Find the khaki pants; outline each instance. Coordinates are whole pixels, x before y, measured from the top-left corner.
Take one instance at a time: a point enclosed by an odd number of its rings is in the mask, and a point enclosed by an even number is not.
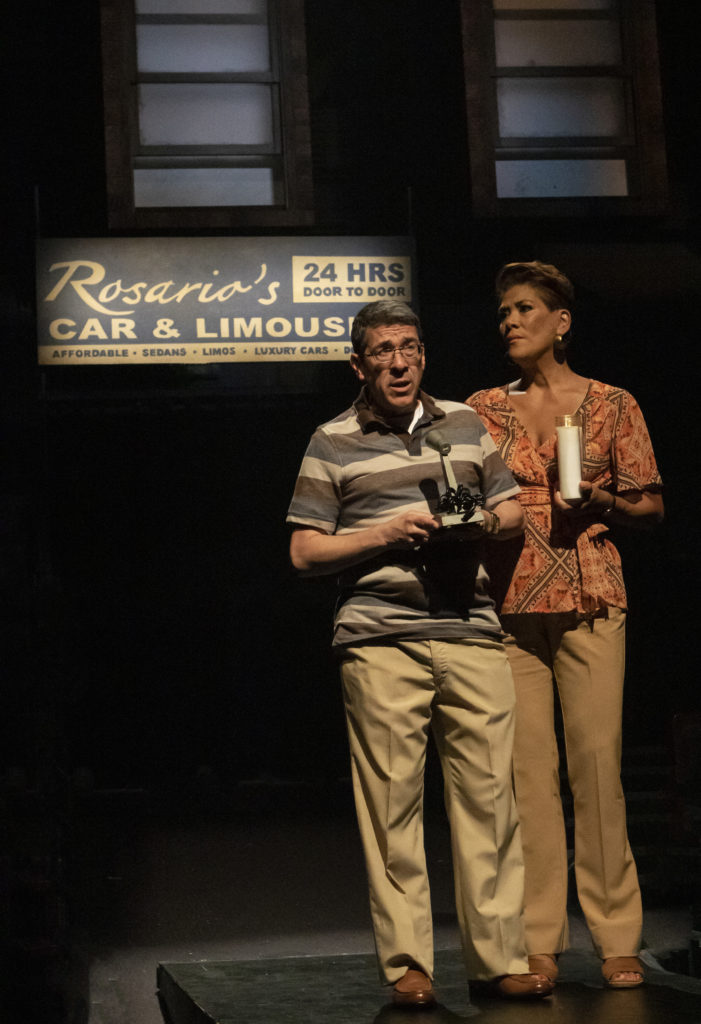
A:
[[[636,869],[627,836],[625,803],[620,780],[622,700],[625,651],[625,612],[611,607],[608,617],[577,623],[571,615],[543,614],[503,616],[504,628],[513,635],[505,642],[516,686],[517,708],[514,753],[514,781],[521,825],[526,875],[526,934],[529,953],[556,953],[567,947],[567,851],[559,781],[558,751],[554,729],[554,678],[562,711],[569,781],[574,801],[575,835],[575,871],[579,900],[596,952],[602,957],[637,954],[641,940],[642,910]]]
[[[512,678],[502,644],[487,640],[397,642],[391,645],[365,645],[349,649],[341,666],[356,808],[368,874],[371,911],[381,981],[392,985],[412,966],[433,977],[433,939],[430,897],[423,840],[423,780],[429,727],[433,729],[442,765],[446,806],[451,828],[457,911],[468,975],[478,980],[527,971],[523,922],[523,862],[511,780],[514,699]]]

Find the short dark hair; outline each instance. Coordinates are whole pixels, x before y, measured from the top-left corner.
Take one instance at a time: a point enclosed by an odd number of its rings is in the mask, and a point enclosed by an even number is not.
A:
[[[356,315],[353,322],[351,332],[351,340],[354,351],[357,355],[362,355],[365,348],[365,334],[367,329],[371,328],[399,323],[416,327],[418,335],[421,339],[421,327],[418,315],[405,303],[398,300],[389,299],[374,301],[364,306]]]
[[[536,261],[506,263],[498,272],[495,283],[496,298],[500,301],[506,291],[516,284],[525,284],[534,287],[550,310],[565,309],[572,311],[575,299],[573,286],[570,280],[557,268],[553,265]]]

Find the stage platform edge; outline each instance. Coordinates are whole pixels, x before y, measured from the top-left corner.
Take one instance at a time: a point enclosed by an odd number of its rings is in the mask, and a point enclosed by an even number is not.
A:
[[[364,955],[310,956],[240,961],[160,963],[157,970],[158,996],[166,1024],[342,1024],[394,1024],[417,1019],[416,1013],[391,1007],[389,991],[380,987],[373,954]],[[602,987],[597,958],[574,951],[564,954],[560,962],[565,977],[548,1000],[531,1003],[475,999],[470,1003],[460,951],[443,950],[436,952],[437,1007],[420,1013],[420,1024],[461,1024],[481,1018],[487,1024],[522,1024],[541,1019],[545,1002],[556,1019],[572,1024],[658,1024],[669,1021],[678,1024],[701,1024],[701,980],[646,965],[647,983],[635,991],[611,991]]]

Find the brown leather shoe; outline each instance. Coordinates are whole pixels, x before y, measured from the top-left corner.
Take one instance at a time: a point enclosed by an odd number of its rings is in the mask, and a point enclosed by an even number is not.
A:
[[[393,987],[393,1001],[395,1005],[420,1007],[433,1005],[435,1001],[435,996],[430,979],[423,972],[410,968],[403,977]]]
[[[470,994],[481,995],[510,1000],[542,998],[551,995],[555,984],[548,979],[531,973],[500,976],[491,981],[470,981]]]

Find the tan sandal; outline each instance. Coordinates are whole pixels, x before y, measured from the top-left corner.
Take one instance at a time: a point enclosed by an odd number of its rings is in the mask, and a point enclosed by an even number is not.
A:
[[[637,956],[617,956],[604,959],[602,966],[602,973],[607,987],[613,989],[627,989],[636,988],[644,983],[644,972],[641,964]],[[617,976],[623,974],[634,974],[638,976],[636,980],[624,979],[615,980]]]
[[[529,972],[544,976],[553,983],[557,980],[559,972],[557,961],[557,954],[537,954],[528,956]]]

